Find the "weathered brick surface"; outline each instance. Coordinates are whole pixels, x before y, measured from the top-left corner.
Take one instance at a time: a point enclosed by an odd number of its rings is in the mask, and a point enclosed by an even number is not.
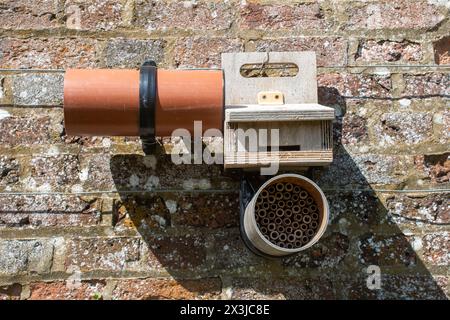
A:
[[[389,266],[403,265],[408,266],[413,266],[418,263],[416,255],[407,238],[402,234],[390,236],[384,236],[373,234],[368,234],[360,239],[358,244],[360,252],[359,258],[361,263],[366,265]]]
[[[176,41],[175,46],[174,55],[175,65],[179,67],[220,67],[220,54],[224,52],[238,52],[243,50],[242,42],[238,39],[222,38],[214,38],[194,37],[192,38],[181,38]]]
[[[318,66],[341,66],[345,65],[347,58],[347,43],[344,39],[328,37],[324,38],[320,37],[309,37],[311,38],[303,37],[299,38],[289,37],[290,38],[270,39],[265,39],[250,41],[247,46],[252,50],[265,52],[268,51],[315,51],[316,53]]]
[[[416,167],[420,170],[424,172],[425,176],[429,179],[434,183],[443,184],[450,182],[450,153],[446,152],[447,153],[432,155],[421,155],[415,157],[415,161]]]
[[[0,300],[19,300],[22,289],[22,285],[18,284],[19,283],[15,283],[13,284],[4,286],[0,286]]]
[[[342,121],[342,137],[341,142],[345,145],[351,145],[366,141],[368,137],[368,126],[367,119],[357,114],[347,113],[344,117]]]
[[[425,261],[428,263],[433,265],[446,266],[450,263],[450,236],[449,232],[439,232],[441,233],[436,233],[425,235],[423,239]]]
[[[119,27],[121,23],[122,12],[124,8],[123,2],[104,0],[70,0],[65,2],[64,12],[66,16],[66,27],[70,29],[83,30],[113,30]]]
[[[397,42],[399,41],[379,40],[364,40],[359,43],[358,51],[354,59],[358,62],[371,63],[382,62],[420,62],[423,58],[424,50],[420,44],[407,41]]]
[[[347,227],[348,223],[356,223],[361,226],[373,226],[378,224],[384,218],[384,209],[376,195],[372,192],[363,192],[359,191],[351,192],[327,191],[326,196],[328,200],[330,209],[330,221],[333,223],[338,223],[342,224],[341,233],[348,234]]]
[[[236,193],[232,193],[230,194],[223,194],[203,195],[201,194],[181,197],[178,202],[179,209],[173,217],[173,225],[203,226],[211,228],[220,228],[234,226],[238,226],[238,198]]]
[[[100,209],[101,201],[97,200],[86,201],[74,196],[42,195],[37,196],[15,195],[2,195],[0,198],[0,227],[40,227],[63,226],[82,226],[95,225],[99,223],[101,219]]]
[[[80,181],[79,158],[75,155],[57,155],[53,156],[45,156],[33,158],[30,163],[31,170],[30,171],[30,176],[27,181],[25,188],[33,190],[34,189],[40,189],[44,191],[68,189],[72,186]]]
[[[128,0],[4,1],[0,5],[0,208],[0,299],[294,299],[445,299],[449,293],[449,199],[450,163],[448,146],[450,139],[448,32],[449,12],[443,1],[383,1],[317,1],[219,0],[173,1]],[[160,68],[218,68],[221,52],[254,51],[305,51],[316,51],[319,103],[335,108],[336,119],[333,124],[333,164],[304,171],[292,168],[288,171],[308,175],[323,188],[330,206],[330,222],[324,237],[310,249],[284,259],[267,260],[251,253],[241,239],[239,228],[239,182],[242,172],[223,170],[223,165],[174,165],[169,157],[183,144],[179,139],[162,138],[163,147],[144,157],[140,137],[81,137],[65,135],[63,114],[63,71],[46,69],[87,68],[138,68],[144,60],[154,59]],[[382,290],[368,290],[366,266],[381,265]],[[220,153],[222,139],[204,140],[204,145]]]
[[[407,112],[395,112],[391,113],[386,113],[381,116],[378,124],[374,128],[378,141],[379,146],[390,146],[397,143],[402,142],[408,145],[424,142],[432,133],[432,114],[427,112],[405,113]]]
[[[337,268],[339,265],[346,256],[349,248],[349,240],[347,236],[340,233],[332,233],[332,234],[321,239],[319,243],[309,250],[283,260],[283,265],[295,268]]]
[[[95,41],[90,39],[62,38],[29,38],[25,39],[9,38],[0,39],[0,52],[3,52],[0,61],[0,66],[3,68],[63,68],[91,68],[96,66],[96,61],[97,45]]]
[[[348,286],[347,290],[347,299],[369,299],[406,300],[448,300],[447,292],[448,278],[444,276],[440,276],[434,277],[428,274],[421,274],[389,275],[381,275],[381,290],[370,290],[367,286],[367,274],[362,273],[360,278],[353,276],[351,280],[347,282]]]
[[[11,276],[30,273],[44,274],[49,272],[52,264],[53,252],[54,248],[53,241],[45,239],[46,240],[0,240],[0,252],[2,252],[2,258],[0,261],[0,276]]]
[[[345,11],[348,17],[348,21],[345,28],[352,29],[365,29],[369,30],[388,29],[430,29],[439,25],[445,18],[445,8],[442,6],[440,7],[427,1],[415,1],[401,0],[394,3],[385,1],[369,2],[349,2],[345,7]]]
[[[388,213],[395,222],[405,222],[403,223],[411,222],[437,224],[445,224],[450,222],[450,209],[447,196],[439,194],[432,194],[430,195],[397,195],[387,199],[387,205]]]
[[[17,116],[5,113],[5,117],[0,118],[0,130],[2,133],[0,136],[0,142],[1,146],[16,147],[23,145],[42,144],[56,142],[51,139],[51,119],[49,115],[34,115],[30,117]]]
[[[173,236],[150,236],[146,239],[148,251],[148,258],[145,264],[151,268],[159,269],[162,268],[171,271],[183,270],[191,272],[202,267],[206,262],[206,254],[205,237],[193,235],[175,237]]]
[[[371,97],[384,98],[392,96],[392,82],[389,75],[352,74],[338,73],[333,73],[329,74],[320,74],[318,77],[318,86],[322,88],[322,92],[326,89],[332,93],[347,97]],[[324,97],[325,104],[330,99],[332,100],[336,98],[331,94],[329,97]]]
[[[214,234],[214,245],[213,250],[214,254],[213,259],[213,265],[215,269],[232,271],[239,268],[250,268],[264,265],[265,260],[254,255],[247,249],[240,235],[239,230],[235,229],[230,229]]]
[[[263,281],[249,278],[237,278],[233,279],[231,289],[226,292],[227,296],[232,299],[243,299],[247,300],[262,299],[274,299],[278,300],[285,299],[312,299],[319,300],[335,299],[336,297],[335,289],[329,278],[324,276],[320,278],[314,277],[299,280],[270,278]]]
[[[48,105],[52,106],[57,105],[61,105],[63,101],[63,80],[64,78],[62,74],[54,73],[49,74],[26,74],[16,75],[12,77],[12,91],[13,103],[17,105],[43,106]]]
[[[41,282],[34,282],[30,284],[30,294],[29,299],[32,300],[95,300],[102,299],[102,295],[106,282],[102,280],[84,281],[75,281],[67,280],[69,281]]]
[[[181,3],[176,1],[157,1],[139,0],[136,4],[136,15],[134,25],[144,28],[148,31],[153,31],[157,30],[165,31],[168,29],[191,30],[224,30],[230,28],[234,18],[232,7],[234,4],[228,2],[216,1],[186,1]]]
[[[96,158],[102,165],[97,162],[93,167],[92,173],[96,170],[110,169],[116,187],[120,190],[138,189],[149,190],[149,191],[160,188],[190,190],[225,189],[230,189],[235,186],[235,182],[229,177],[222,175],[222,166],[218,165],[203,166],[184,164],[174,165],[169,155],[150,156],[146,157],[135,155],[113,155],[109,161],[106,156]]]
[[[242,6],[240,11],[241,19],[240,27],[244,29],[275,30],[294,30],[317,29],[323,30],[330,29],[333,25],[333,21],[329,16],[329,12],[322,7],[319,3],[303,3],[290,5],[278,4],[269,4],[267,5],[250,2]]]
[[[336,153],[333,163],[324,170],[315,170],[315,177],[321,185],[345,186],[356,185],[366,186],[369,184],[378,184],[383,185],[396,184],[406,180],[407,174],[407,168],[413,164],[413,157],[405,156],[384,155],[372,154],[354,155],[350,156],[346,151],[340,150]]]
[[[165,41],[157,40],[146,40],[128,39],[118,38],[110,40],[106,45],[105,54],[105,66],[112,68],[137,68],[145,61],[150,59],[155,61],[159,65],[164,56]]]
[[[0,186],[3,187],[10,184],[13,184],[19,181],[19,175],[20,165],[18,160],[14,158],[12,158],[5,156],[1,156],[0,159]]]
[[[447,36],[435,42],[434,45],[435,62],[438,64],[443,65],[450,64],[450,37]]]
[[[39,1],[29,0],[6,0],[2,2],[0,9],[0,28],[5,29],[52,29],[60,26],[59,19],[61,15],[58,11],[58,2],[51,0],[43,0]]]
[[[141,251],[140,249],[141,243],[140,239],[130,238],[91,238],[85,239],[81,238],[72,240],[67,245],[67,254],[65,264],[66,268],[79,268],[82,272],[86,271],[97,270],[119,271],[126,270],[132,270],[136,268],[141,258]]]
[[[123,200],[115,202],[115,212],[117,225],[133,226],[138,227],[145,225],[152,228],[161,228],[189,226],[194,227],[205,227],[213,229],[235,226],[238,226],[238,216],[236,213],[238,209],[238,201],[236,193],[226,194],[199,194],[171,196],[167,199],[165,195],[152,197],[123,197]],[[215,212],[210,212],[213,207]]]
[[[415,74],[413,75],[409,74],[404,76],[405,88],[403,94],[409,96],[421,96],[444,95],[450,95],[450,74],[441,73],[435,72],[437,73]]]
[[[143,279],[124,280],[119,282],[113,291],[112,296],[113,299],[134,299],[144,300],[167,299],[219,299],[220,297],[222,282],[217,278],[193,279],[180,279],[149,278]]]

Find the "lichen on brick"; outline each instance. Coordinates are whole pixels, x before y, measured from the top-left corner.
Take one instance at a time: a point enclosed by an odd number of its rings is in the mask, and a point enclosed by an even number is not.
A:
[[[378,123],[374,126],[374,130],[377,136],[379,145],[382,146],[390,146],[397,143],[415,144],[423,142],[430,137],[432,128],[432,114],[427,112],[406,113],[402,112],[394,112],[382,114]]]
[[[140,66],[145,60],[154,60],[157,64],[161,63],[164,57],[164,49],[167,43],[163,40],[147,40],[129,39],[117,38],[108,41],[105,50],[105,64],[107,67],[122,68],[135,68]]]
[[[433,194],[431,195],[398,195],[390,197],[387,200],[388,215],[395,223],[410,223],[435,224],[445,224],[450,222],[450,206],[445,195],[437,194]]]
[[[420,44],[408,41],[404,41],[376,40],[364,40],[359,43],[358,50],[355,56],[355,60],[358,62],[366,62],[370,63],[377,62],[418,62],[423,59],[424,53]]]
[[[54,73],[44,74],[35,74],[29,73],[27,74],[14,75],[12,80],[13,100],[14,104],[19,105],[39,106],[46,105],[54,106],[61,105],[63,101],[63,81],[64,79],[63,74]]]

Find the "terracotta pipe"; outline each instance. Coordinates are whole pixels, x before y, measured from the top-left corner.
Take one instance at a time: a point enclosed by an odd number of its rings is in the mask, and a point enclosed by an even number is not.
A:
[[[64,87],[64,113],[66,133],[70,135],[101,136],[137,136],[141,134],[140,121],[140,70],[94,69],[70,69],[65,72]],[[154,130],[156,136],[170,136],[175,129],[182,128],[194,133],[194,121],[202,121],[202,133],[206,130],[212,128],[222,130],[223,122],[223,72],[219,70],[170,70],[156,69],[156,98],[154,114],[155,119]]]

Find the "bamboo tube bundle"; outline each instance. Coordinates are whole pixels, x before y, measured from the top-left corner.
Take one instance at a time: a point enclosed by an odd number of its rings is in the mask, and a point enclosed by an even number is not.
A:
[[[278,182],[270,184],[263,189],[259,194],[255,204],[255,217],[259,230],[267,240],[281,248],[294,249],[302,247],[311,241],[318,231],[321,223],[321,215],[319,207],[314,198],[309,192],[294,182]]]

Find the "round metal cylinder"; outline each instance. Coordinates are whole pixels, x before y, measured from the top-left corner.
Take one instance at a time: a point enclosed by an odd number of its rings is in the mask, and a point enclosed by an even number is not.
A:
[[[65,72],[64,85],[64,114],[66,133],[70,135],[101,136],[138,136],[140,131],[139,108],[139,70],[99,69],[70,69]],[[192,135],[194,132],[194,121],[202,121],[202,132],[212,128],[221,130],[223,125],[223,72],[219,70],[169,70],[157,69],[157,98],[155,108],[155,136],[171,136],[174,129],[187,129]]]
[[[245,209],[243,225],[244,231],[247,237],[253,246],[263,253],[273,256],[283,256],[288,255],[305,250],[313,245],[321,238],[325,231],[328,223],[329,215],[329,207],[325,196],[320,188],[311,180],[303,176],[295,174],[284,174],[274,177],[265,182],[257,191]],[[301,186],[305,190],[313,197],[318,206],[319,220],[318,219],[319,226],[317,231],[314,236],[307,240],[303,234],[301,241],[306,240],[300,247],[288,248],[285,245],[281,246],[280,243],[274,244],[263,235],[256,224],[255,211],[255,202],[262,190],[268,186],[281,182],[286,183],[286,182]],[[300,237],[304,232],[295,234]],[[271,228],[275,229],[275,225]],[[272,229],[268,226],[268,230]]]

